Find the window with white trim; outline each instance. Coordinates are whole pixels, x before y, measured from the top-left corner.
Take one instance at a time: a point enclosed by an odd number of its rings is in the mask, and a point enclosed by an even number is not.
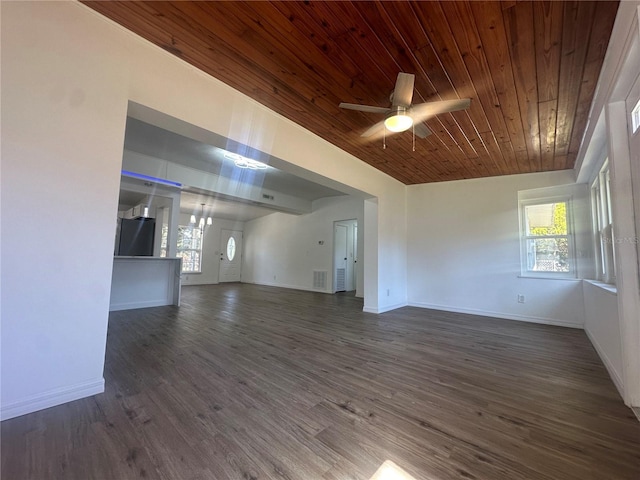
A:
[[[554,198],[531,200],[521,203],[521,272],[523,276],[529,276],[553,278],[575,278],[576,266],[571,217],[571,203],[569,198]]]
[[[202,229],[194,225],[181,225],[178,227],[177,244],[177,257],[182,257],[182,273],[201,273],[202,251],[202,247],[203,233]]]
[[[593,231],[593,238],[595,247],[596,271],[596,279],[606,283],[615,284],[616,279],[615,250],[615,245],[613,233],[613,223],[611,203],[611,193],[610,172],[608,160],[605,160],[604,164],[598,175],[594,181],[591,188],[592,215]]]
[[[633,109],[631,113],[632,134],[635,134],[640,128],[640,99]]]
[[[163,224],[162,227],[161,234],[161,238],[160,257],[167,257],[167,253],[168,229],[168,224]]]

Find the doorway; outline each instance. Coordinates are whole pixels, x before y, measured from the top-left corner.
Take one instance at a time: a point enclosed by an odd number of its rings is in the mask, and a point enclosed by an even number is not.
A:
[[[228,230],[222,229],[220,246],[221,250],[220,254],[219,283],[230,282],[239,282],[241,278],[243,231]]]
[[[355,291],[357,288],[357,276],[356,272],[357,262],[357,219],[348,219],[334,222],[334,247],[333,292]]]

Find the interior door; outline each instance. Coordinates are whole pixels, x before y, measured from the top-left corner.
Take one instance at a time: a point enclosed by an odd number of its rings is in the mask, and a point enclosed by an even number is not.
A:
[[[347,247],[348,227],[345,225],[336,224],[334,234],[334,291],[337,292],[346,291],[347,258]]]
[[[352,255],[351,259],[352,269],[352,273],[351,277],[352,281],[351,283],[352,287],[351,290],[357,290],[357,286],[358,276],[357,272],[358,250],[357,246],[358,242],[358,226],[356,221],[353,225],[352,246]]]
[[[239,282],[241,278],[242,252],[242,231],[221,230],[221,244],[219,278],[219,282]]]

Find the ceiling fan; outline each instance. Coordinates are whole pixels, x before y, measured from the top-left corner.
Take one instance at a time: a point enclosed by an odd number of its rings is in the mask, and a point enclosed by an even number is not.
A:
[[[339,103],[340,108],[373,113],[386,114],[386,118],[366,130],[361,137],[371,137],[378,133],[386,134],[385,128],[392,133],[404,132],[414,126],[414,133],[422,139],[431,134],[429,130],[423,122],[428,119],[438,114],[466,109],[470,106],[470,99],[463,99],[429,102],[412,105],[412,100],[414,88],[415,75],[399,72],[394,91],[390,94],[391,106],[387,108],[374,106],[345,103]]]

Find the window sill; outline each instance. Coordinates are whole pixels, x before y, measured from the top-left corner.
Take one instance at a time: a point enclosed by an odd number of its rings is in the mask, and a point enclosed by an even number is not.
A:
[[[594,280],[586,279],[584,279],[584,282],[586,282],[594,286],[606,291],[615,295],[617,295],[617,286],[615,285],[609,284]]]
[[[556,277],[554,276],[532,275],[525,275],[521,274],[516,277],[521,278],[529,279],[550,280],[572,281],[576,282],[581,280],[581,279],[573,277],[564,277],[560,276]]]

